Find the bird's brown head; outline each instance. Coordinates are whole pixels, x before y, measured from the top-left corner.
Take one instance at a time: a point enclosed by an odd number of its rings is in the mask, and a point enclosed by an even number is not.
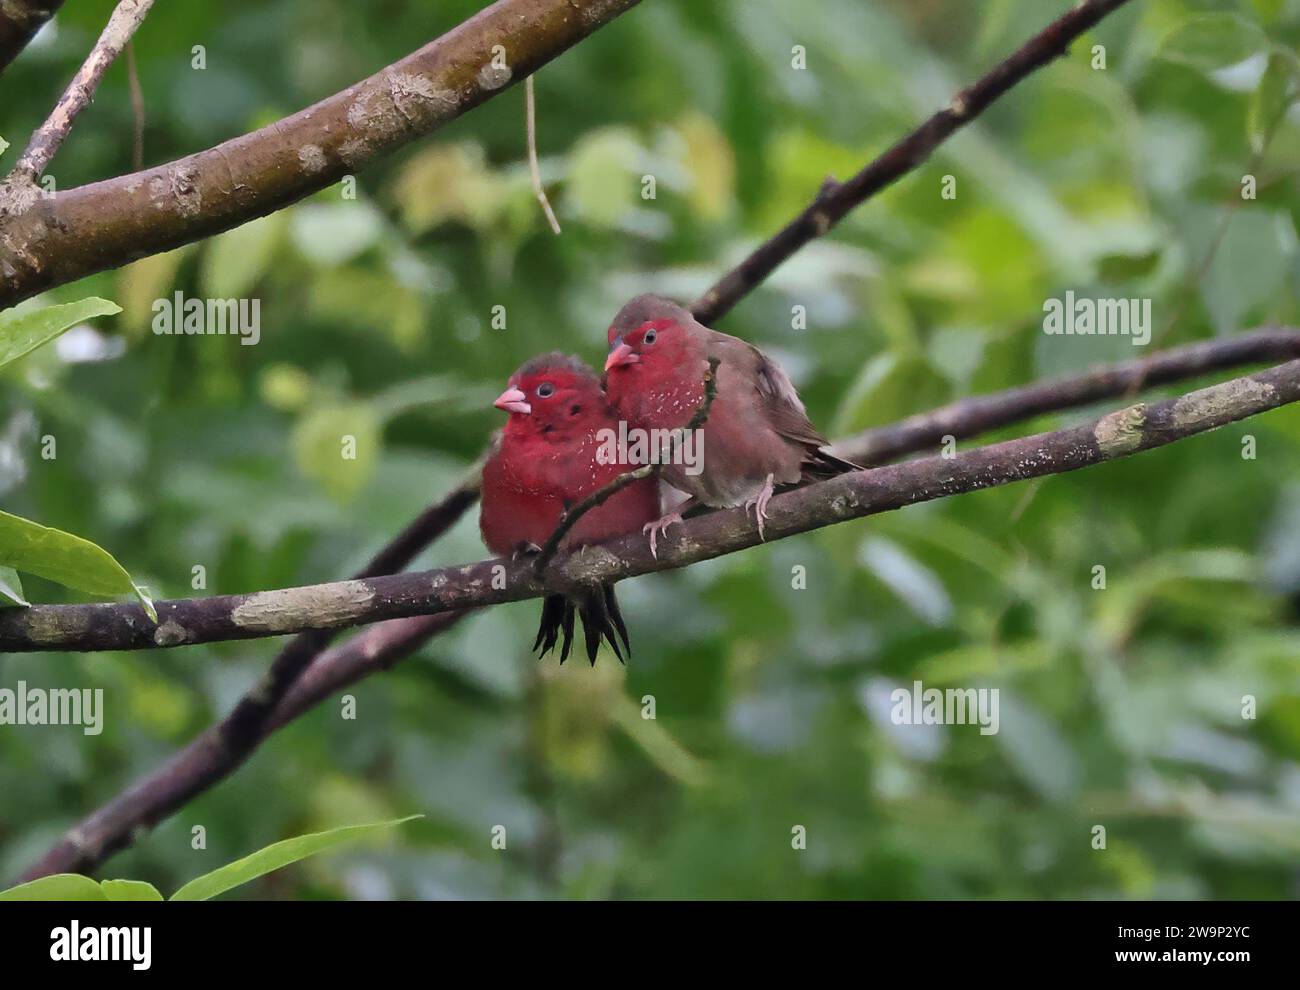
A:
[[[599,380],[592,370],[578,358],[555,352],[533,358],[514,373],[508,381],[508,388],[493,402],[496,407],[509,413],[506,434],[519,438],[539,437],[555,440],[586,428],[603,417],[604,401]]]
[[[658,377],[674,368],[684,366],[691,340],[689,329],[693,322],[691,315],[684,307],[662,297],[647,294],[634,298],[620,310],[608,330],[609,353],[604,368],[608,377],[629,375]]]

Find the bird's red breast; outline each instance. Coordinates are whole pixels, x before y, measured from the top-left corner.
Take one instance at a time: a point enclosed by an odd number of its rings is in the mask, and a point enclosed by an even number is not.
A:
[[[496,554],[511,554],[522,544],[543,545],[557,527],[565,510],[634,466],[600,456],[612,450],[601,431],[608,430],[617,437],[618,419],[607,404],[596,375],[575,359],[548,354],[525,365],[512,378],[504,400],[514,406],[496,449],[484,466],[480,526],[485,544]],[[599,542],[639,529],[659,516],[658,487],[654,479],[646,479],[629,486],[583,516],[566,538],[566,547]]]

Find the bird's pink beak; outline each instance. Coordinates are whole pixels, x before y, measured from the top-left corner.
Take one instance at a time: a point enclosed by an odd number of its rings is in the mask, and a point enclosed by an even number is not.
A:
[[[493,403],[494,407],[513,413],[521,413],[526,415],[531,413],[531,406],[526,400],[526,394],[518,388],[511,387],[502,393]]]
[[[640,362],[640,357],[633,351],[632,347],[625,343],[619,343],[610,352],[604,366],[606,372],[615,367],[634,364]]]

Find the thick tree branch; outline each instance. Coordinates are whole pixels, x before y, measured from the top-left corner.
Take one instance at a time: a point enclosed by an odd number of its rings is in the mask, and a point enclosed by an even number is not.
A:
[[[35,35],[53,16],[63,4],[65,0],[3,0],[0,4],[0,72],[1,74],[27,45]]]
[[[776,235],[765,242],[690,306],[694,317],[710,325],[731,310],[735,304],[804,245],[831,230],[850,210],[925,163],[939,145],[1027,76],[1064,54],[1072,42],[1128,0],[1080,0],[1069,12],[1060,17],[975,84],[957,94],[949,104],[843,184],[828,180],[812,203]]]
[[[358,171],[377,158],[440,127],[533,72],[635,4],[639,0],[500,0],[448,33],[369,78],[269,126],[178,161],[43,197],[27,183],[0,185],[0,307],[11,305],[47,288],[221,232],[281,208]],[[493,47],[500,45],[505,54],[494,61]]]
[[[539,577],[531,561],[485,560],[457,567],[239,595],[157,602],[159,625],[154,625],[136,603],[38,606],[0,611],[0,651],[136,649],[272,636],[312,629],[339,628],[416,615],[431,615],[538,597],[688,565],[751,547],[761,542],[755,525],[741,508],[711,513],[681,524],[655,557],[641,534],[567,553]],[[1293,362],[1149,406],[1134,405],[1086,426],[1041,434],[960,453],[953,458],[933,457],[848,474],[776,497],[771,502],[765,527],[769,542],[844,521],[926,501],[1079,468],[1157,447],[1300,399],[1300,361]]]
[[[91,101],[105,72],[125,47],[148,13],[155,0],[120,0],[94,47],[45,122],[32,137],[9,180],[31,182],[41,175],[68,134],[76,117]]]

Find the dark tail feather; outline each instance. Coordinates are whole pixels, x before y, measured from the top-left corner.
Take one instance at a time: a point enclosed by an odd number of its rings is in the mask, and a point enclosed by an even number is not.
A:
[[[629,635],[616,597],[614,585],[610,584],[604,588],[605,603],[609,614],[623,642],[627,657],[631,658],[632,654]]]
[[[574,636],[575,605],[566,598],[563,616],[563,643],[560,661],[562,665],[570,654]]]
[[[564,596],[557,594],[544,597],[542,611],[537,636],[533,645],[534,651],[540,648],[539,657],[543,657],[555,647],[558,641],[561,645],[561,664],[566,660],[570,652],[573,638],[575,605]]]
[[[585,645],[590,664],[594,667],[602,636],[602,630],[596,618],[588,608],[580,606],[578,611],[582,621],[585,640]]]
[[[535,652],[541,647],[539,656],[544,657],[556,644],[565,609],[570,607],[562,595],[549,595],[544,598],[542,611],[536,638],[532,648]]]
[[[624,662],[617,638],[617,630],[608,608],[604,588],[595,588],[588,593],[584,593],[578,605],[579,614],[582,619],[586,638],[587,655],[593,667],[602,638],[606,639],[620,661]]]
[[[825,448],[820,448],[809,451],[803,465],[805,478],[824,479],[855,471],[864,470],[863,466],[838,457],[831,453]]]
[[[587,656],[593,667],[602,639],[606,640],[620,661],[625,662],[619,643],[620,636],[629,658],[631,654],[629,635],[611,585],[582,592],[571,598],[559,594],[545,596],[538,632],[533,648],[543,657],[560,642],[560,664],[564,663],[570,654],[574,636],[575,616],[581,617]]]

